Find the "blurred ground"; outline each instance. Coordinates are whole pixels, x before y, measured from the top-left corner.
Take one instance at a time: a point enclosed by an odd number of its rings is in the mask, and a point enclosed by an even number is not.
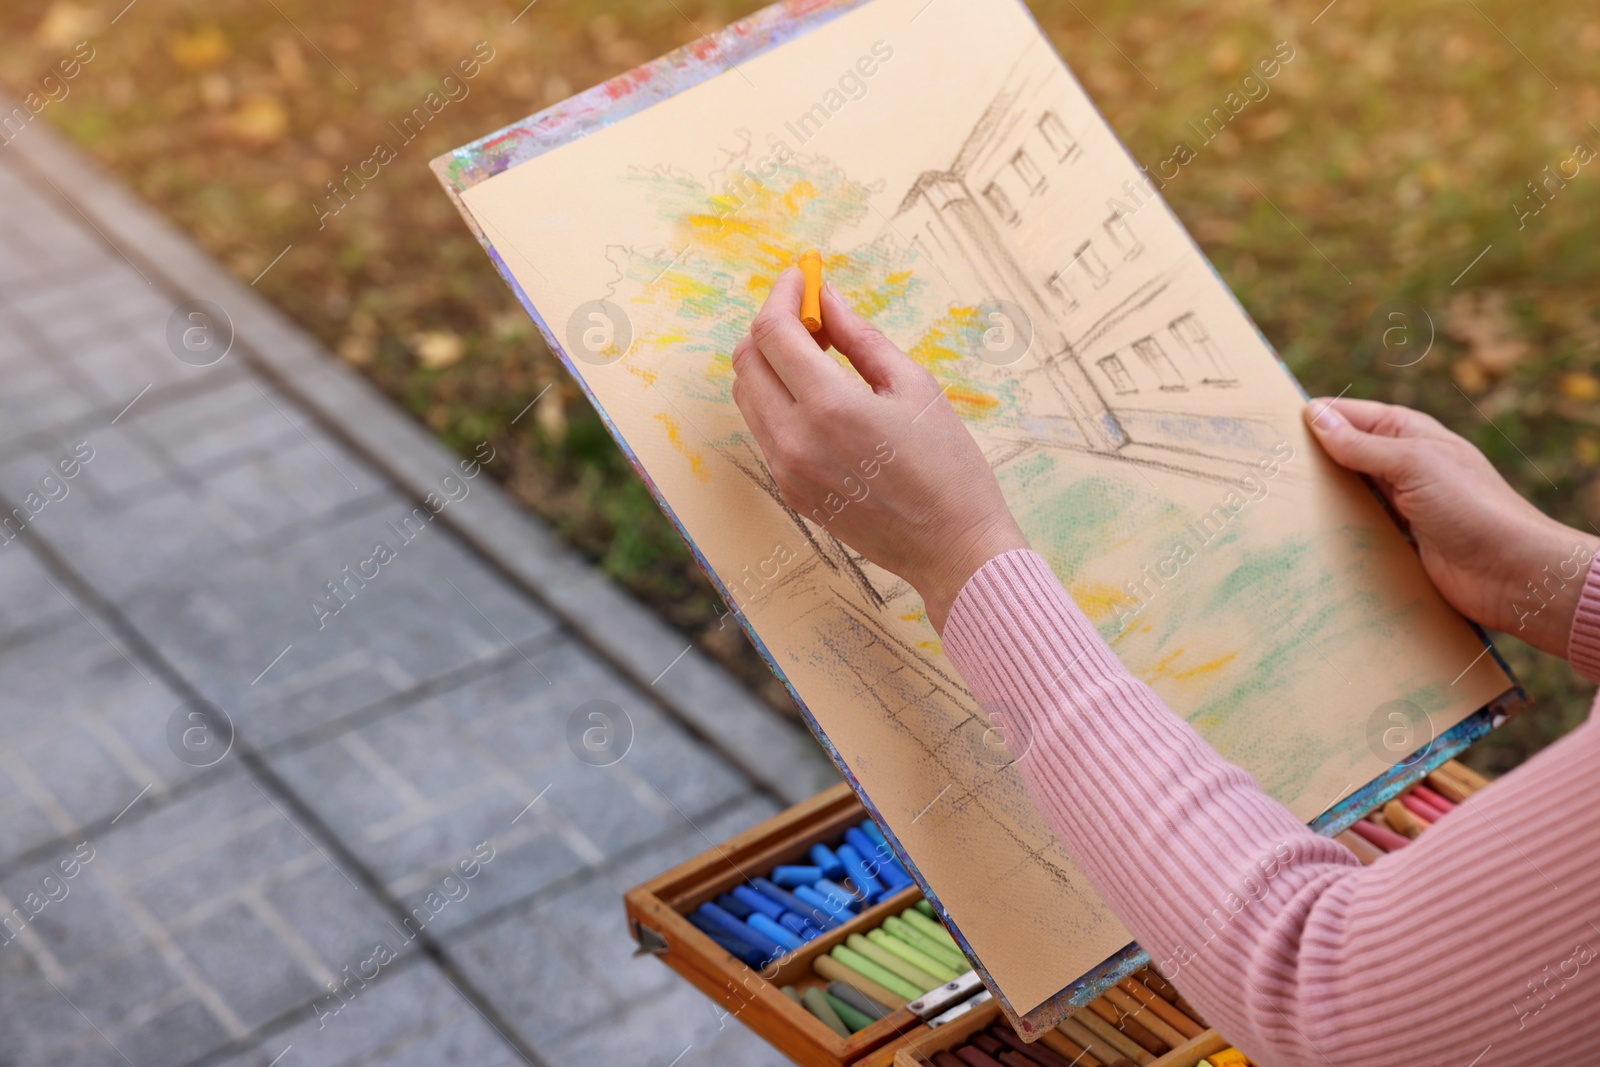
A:
[[[1596,297],[1600,168],[1574,157],[1579,142],[1600,150],[1600,12],[1570,0],[1530,8],[1507,0],[1266,4],[1252,0],[1093,4],[1039,0],[1031,8],[1137,158],[1153,167],[1282,40],[1296,51],[1270,90],[1169,182],[1163,192],[1309,391],[1396,400],[1428,410],[1481,446],[1522,492],[1569,524],[1600,525],[1600,297]],[[382,4],[352,0],[60,3],[20,0],[0,10],[0,83],[26,94],[85,38],[94,54],[35,121],[53,122],[265,294],[462,452],[487,436],[502,453],[508,489],[780,707],[788,700],[740,635],[714,624],[723,607],[571,384],[546,352],[425,167],[427,159],[749,12],[756,3],[593,3],[468,0]],[[1478,766],[1502,770],[1573,725],[1587,708],[1587,691],[1560,665],[1508,639],[1501,644],[1541,707],[1474,751]],[[493,50],[470,89],[337,217],[323,219],[327,182],[369,155],[390,122],[420,102],[482,40]],[[1565,163],[1568,177],[1535,200],[1533,181]],[[1393,301],[1411,305],[1405,327],[1384,337]],[[530,418],[501,429],[546,387]]]

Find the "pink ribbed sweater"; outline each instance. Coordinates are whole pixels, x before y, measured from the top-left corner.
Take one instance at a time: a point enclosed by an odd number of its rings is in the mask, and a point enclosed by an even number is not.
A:
[[[945,649],[984,707],[1019,709],[1034,741],[1020,764],[1031,794],[1072,857],[1159,967],[1230,1041],[1264,1067],[1363,1067],[1600,1064],[1600,734],[1593,718],[1453,811],[1410,846],[1363,868],[1344,846],[1314,833],[1221,757],[1118,661],[1037,553],[1017,550],[992,559],[967,582],[950,613],[943,634]],[[1589,679],[1600,680],[1600,563],[1590,567],[1570,642],[1570,664]],[[1132,837],[1104,834],[1105,826],[1130,826],[1124,810],[1139,810]]]

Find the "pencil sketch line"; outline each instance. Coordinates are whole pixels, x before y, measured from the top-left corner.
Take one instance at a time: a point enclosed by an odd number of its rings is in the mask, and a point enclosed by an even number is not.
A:
[[[1284,211],[1280,208],[1250,179],[1246,178],[1246,182],[1297,232],[1340,276],[1345,281],[1347,285],[1352,284],[1350,280],[1333,262],[1294,222]]]
[[[1475,266],[1477,262],[1481,260],[1493,246],[1491,241],[1468,265],[1450,284],[1452,288],[1460,281],[1463,276]]]
[[[1521,457],[1533,467],[1552,488],[1556,488],[1555,484],[1535,462],[1502,430],[1498,426],[1457,384],[1457,390],[1489,425],[1516,450]]]

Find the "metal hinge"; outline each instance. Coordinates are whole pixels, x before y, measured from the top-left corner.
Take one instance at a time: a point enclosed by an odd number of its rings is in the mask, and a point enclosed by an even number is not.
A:
[[[669,949],[668,943],[657,931],[642,924],[636,920],[630,920],[631,933],[638,946],[633,954],[634,958],[645,955],[661,955],[667,953]]]
[[[907,1004],[907,1009],[934,1028],[950,1022],[983,1003],[991,999],[991,994],[983,985],[975,971],[969,971],[954,980],[928,992],[922,997]]]

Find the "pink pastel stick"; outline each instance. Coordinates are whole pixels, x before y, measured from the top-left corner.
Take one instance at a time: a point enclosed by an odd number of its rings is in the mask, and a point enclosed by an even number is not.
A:
[[[1351,829],[1373,844],[1387,852],[1395,851],[1409,844],[1409,839],[1384,827],[1379,826],[1365,819],[1355,821]]]

